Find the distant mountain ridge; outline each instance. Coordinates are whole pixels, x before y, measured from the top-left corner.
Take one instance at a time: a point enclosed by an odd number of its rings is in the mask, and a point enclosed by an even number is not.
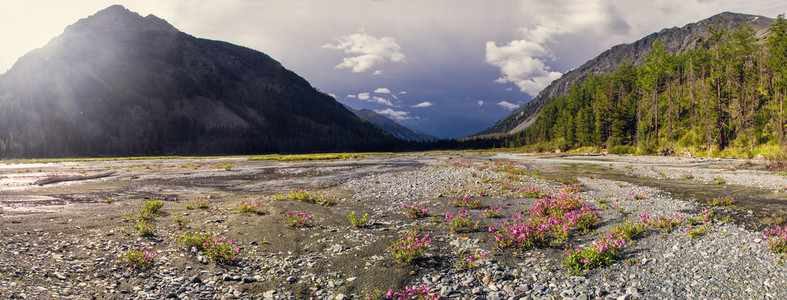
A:
[[[388,118],[368,109],[364,109],[356,110],[347,106],[346,107],[357,116],[375,125],[395,137],[403,140],[412,141],[433,141],[438,139],[437,137],[425,131],[418,129],[404,126]]]
[[[534,122],[542,108],[548,103],[549,99],[568,93],[572,85],[580,82],[590,74],[610,73],[623,63],[628,62],[635,66],[641,65],[644,60],[644,54],[648,53],[654,40],[658,39],[669,53],[679,54],[696,47],[701,40],[701,35],[706,35],[708,31],[705,25],[711,25],[728,30],[733,30],[742,22],[747,22],[760,35],[766,34],[769,26],[776,20],[761,16],[725,12],[695,23],[691,23],[679,28],[675,27],[663,30],[649,35],[632,43],[617,45],[590,60],[578,68],[568,72],[545,88],[539,94],[526,104],[495,123],[494,126],[474,136],[477,137],[497,137],[515,133],[527,128]]]
[[[164,20],[152,15],[143,17],[116,4],[70,26],[44,46],[21,57],[8,72],[0,76],[0,157],[42,157],[188,154],[217,154],[368,150],[383,149],[399,143],[394,138],[356,116],[331,97],[314,89],[308,82],[262,52],[224,42],[196,38],[179,31]]]

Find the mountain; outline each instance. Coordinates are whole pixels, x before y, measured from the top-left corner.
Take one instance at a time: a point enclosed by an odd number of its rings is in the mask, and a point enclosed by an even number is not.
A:
[[[430,141],[437,140],[437,137],[425,131],[418,129],[404,126],[394,121],[371,110],[367,109],[356,110],[346,106],[353,113],[360,118],[369,122],[395,137],[403,140],[412,141]]]
[[[164,20],[152,15],[144,17],[116,4],[65,28],[63,33],[41,48],[33,50],[19,59],[10,70],[0,77],[0,157],[39,157],[198,154],[218,154],[366,150],[383,149],[399,143],[394,138],[356,116],[331,97],[316,90],[304,79],[261,52],[224,42],[197,38],[181,32]]]
[[[761,36],[767,33],[768,27],[776,20],[760,16],[724,12],[699,22],[688,24],[680,28],[676,27],[665,29],[647,36],[633,43],[617,45],[590,60],[578,68],[568,72],[558,79],[554,81],[524,106],[514,111],[500,120],[491,128],[479,133],[476,137],[500,136],[519,132],[533,124],[542,109],[551,99],[567,94],[572,86],[581,82],[591,74],[610,73],[623,63],[627,62],[639,67],[644,61],[644,55],[650,52],[652,43],[657,39],[665,46],[665,50],[673,54],[680,54],[697,47],[703,39],[709,33],[707,25],[720,29],[733,30],[742,22],[746,22]]]

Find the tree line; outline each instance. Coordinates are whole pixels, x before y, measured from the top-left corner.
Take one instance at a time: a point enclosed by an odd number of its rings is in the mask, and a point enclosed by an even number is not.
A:
[[[783,15],[779,15],[766,37],[758,37],[754,29],[744,21],[734,30],[718,29],[708,25],[709,35],[701,37],[698,47],[680,54],[670,54],[657,39],[640,67],[624,63],[611,73],[591,74],[580,82],[575,82],[568,94],[551,99],[530,127],[506,139],[505,144],[509,147],[535,146],[540,147],[555,147],[564,150],[586,146],[603,147],[614,152],[649,154],[666,149],[680,148],[695,152],[716,153],[723,150],[752,153],[760,145],[782,145],[785,140],[785,113],[784,102],[787,91],[787,23]]]

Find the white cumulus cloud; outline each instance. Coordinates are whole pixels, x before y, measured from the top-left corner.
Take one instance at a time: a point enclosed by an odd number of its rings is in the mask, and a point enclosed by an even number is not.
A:
[[[499,106],[500,106],[510,111],[512,111],[515,109],[519,108],[519,105],[515,104],[506,101],[502,101],[495,104]]]
[[[370,94],[368,93],[359,93],[357,96],[358,99],[363,100],[369,100],[370,98]]]
[[[385,94],[389,94],[392,92],[389,89],[385,88],[378,88],[373,91],[376,93]]]
[[[378,114],[382,114],[387,115],[398,121],[400,121],[408,119],[412,119],[412,117],[408,117],[409,113],[405,111],[397,111],[390,108],[386,108],[388,109],[380,110],[375,110]]]
[[[390,101],[387,99],[383,99],[385,98],[375,96],[372,100],[377,103],[383,104],[389,106],[394,106],[394,104]]]
[[[404,62],[406,57],[401,51],[401,47],[393,37],[384,37],[378,38],[368,34],[364,30],[360,30],[356,33],[336,38],[336,44],[329,44],[323,45],[323,48],[342,50],[345,54],[354,55],[344,58],[336,68],[347,68],[356,73],[370,71],[378,64],[386,62]],[[376,75],[382,74],[382,71],[377,70],[373,73]]]
[[[548,49],[534,41],[544,42],[545,37],[541,31],[535,34],[532,34],[535,41],[524,40],[515,40],[506,45],[499,46],[494,42],[487,42],[486,47],[486,62],[500,68],[501,76],[496,81],[502,83],[514,83],[523,92],[527,93],[532,96],[536,96],[541,90],[554,80],[563,75],[559,72],[551,71],[550,67],[545,64],[545,60],[553,58]]]
[[[426,101],[427,102],[422,102],[412,106],[410,107],[416,108],[420,108],[433,106],[434,104],[430,102]]]
[[[486,101],[480,100],[478,100],[477,103],[479,106],[483,106],[485,102]]]

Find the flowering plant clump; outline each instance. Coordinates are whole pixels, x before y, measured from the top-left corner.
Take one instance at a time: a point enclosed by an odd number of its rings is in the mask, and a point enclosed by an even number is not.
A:
[[[694,178],[694,175],[691,173],[685,173],[681,175],[681,178],[688,180],[690,180]]]
[[[720,176],[714,176],[713,179],[714,180],[716,184],[721,185],[725,184],[726,182],[724,178]]]
[[[769,230],[765,232],[765,237],[767,240],[767,244],[771,251],[777,254],[782,255],[787,253],[787,227],[777,226],[773,229]]]
[[[630,192],[629,195],[630,196],[634,199],[639,200],[645,199],[649,194],[649,192],[645,191],[641,192],[643,193],[638,193]]]
[[[209,233],[185,233],[176,238],[177,244],[186,249],[195,249],[204,252],[206,256],[219,263],[230,264],[237,264],[237,255],[240,253],[241,249],[235,240],[219,237]]]
[[[187,226],[187,225],[192,221],[180,215],[176,215],[171,218],[173,222],[174,223],[181,229]]]
[[[204,243],[202,248],[205,253],[205,255],[218,263],[227,264],[231,264],[233,265],[237,263],[237,255],[240,253],[241,249],[237,244],[235,240],[214,236],[214,237],[207,239]]]
[[[543,226],[543,224],[531,224],[522,220],[521,214],[512,216],[508,221],[502,221],[498,227],[492,226],[487,230],[494,235],[496,244],[499,248],[514,247],[524,250],[532,248],[540,244],[544,240],[548,226]]]
[[[314,221],[313,217],[309,216],[307,213],[303,212],[299,213],[295,212],[289,212],[286,216],[285,222],[288,226],[298,228],[306,227],[310,227],[313,225]]]
[[[542,198],[546,196],[546,193],[545,193],[540,189],[536,187],[530,186],[524,188],[518,189],[519,197],[524,198]]]
[[[206,209],[210,208],[211,203],[210,199],[202,199],[196,198],[190,203],[185,204],[186,209]]]
[[[474,197],[471,195],[466,195],[462,198],[455,196],[452,197],[452,204],[457,207],[462,207],[472,209],[478,209],[483,207],[483,202],[480,197],[483,197],[483,193],[479,193],[479,197]]]
[[[359,220],[356,216],[356,212],[352,212],[348,217],[351,223],[354,227],[363,227],[367,226],[368,220],[368,214],[364,214]]]
[[[146,220],[142,219],[141,218],[135,226],[134,225],[134,230],[135,230],[140,233],[141,237],[151,237],[155,235],[155,225],[152,223]]]
[[[730,206],[734,204],[736,199],[732,196],[728,195],[720,197],[717,197],[709,201],[708,200],[708,205],[715,206]]]
[[[583,190],[583,188],[582,183],[579,182],[577,183],[566,185],[560,186],[561,190],[566,193],[575,193],[582,192]]]
[[[387,299],[395,299],[399,300],[410,299],[416,299],[435,300],[439,299],[439,293],[431,293],[431,288],[424,285],[408,287],[401,291],[395,291],[392,289],[390,289],[386,292],[385,297]]]
[[[561,194],[555,197],[548,197],[537,200],[533,207],[529,211],[531,216],[536,217],[545,217],[562,215],[571,211],[576,210],[581,208],[583,204],[579,195],[561,193]]]
[[[154,199],[150,199],[145,202],[139,209],[139,220],[151,221],[155,219],[155,215],[164,205],[163,201]]]
[[[473,232],[477,230],[481,221],[477,221],[474,225],[472,219],[473,218],[468,215],[467,210],[461,210],[457,216],[453,216],[452,214],[447,214],[445,217],[445,221],[448,222],[449,229],[454,232]]]
[[[399,206],[405,209],[404,214],[410,219],[417,219],[423,217],[429,216],[429,206],[423,203],[419,202],[412,205],[408,205],[403,203]]]
[[[417,259],[421,258],[431,245],[432,240],[429,234],[421,235],[421,229],[416,228],[401,235],[398,239],[393,241],[389,249],[397,262],[404,263],[412,263]]]
[[[267,214],[267,210],[261,207],[261,204],[257,201],[242,200],[238,202],[235,210],[239,212],[249,214],[253,213],[259,215]]]
[[[472,269],[476,267],[484,261],[487,257],[489,253],[479,250],[475,251],[477,252],[472,253],[468,253],[462,252],[458,253],[458,259],[453,265],[457,268],[464,270]]]
[[[297,191],[296,190],[290,191],[285,194],[279,194],[274,196],[274,199],[279,200],[293,200],[325,206],[330,206],[336,204],[336,198],[330,198],[326,196],[308,192],[305,188]]]
[[[682,223],[683,219],[682,217],[666,218],[659,216],[655,218],[651,218],[645,214],[643,215],[648,217],[646,223],[654,227],[661,228],[667,233],[671,232],[674,228]],[[641,218],[645,218],[642,215]]]
[[[592,174],[587,177],[590,179],[598,179],[599,176],[596,174]]]
[[[616,239],[611,235],[593,242],[590,247],[566,251],[567,257],[562,263],[570,268],[571,274],[578,274],[583,270],[587,270],[598,267],[610,265],[618,259],[623,246],[627,242],[623,239]]]
[[[155,263],[155,252],[150,251],[148,247],[144,245],[140,245],[140,250],[129,250],[122,254],[118,260],[117,264],[126,266],[130,267],[134,269],[146,269],[152,267]]]
[[[491,207],[488,209],[482,209],[481,211],[483,216],[487,218],[497,218],[502,216],[502,205],[498,205],[498,207]]]
[[[617,238],[622,239],[629,241],[639,236],[644,233],[647,228],[647,224],[640,222],[635,223],[627,219],[624,223],[614,226],[611,230],[611,235]]]

